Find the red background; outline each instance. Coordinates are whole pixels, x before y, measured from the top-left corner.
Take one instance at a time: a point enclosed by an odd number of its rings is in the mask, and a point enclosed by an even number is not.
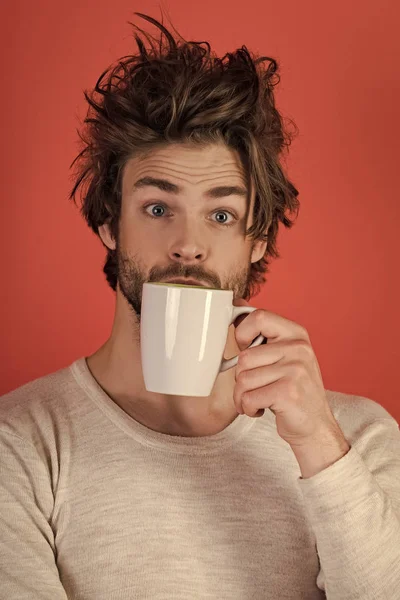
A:
[[[307,327],[323,373],[325,387],[375,399],[400,422],[397,376],[399,372],[400,295],[398,279],[400,206],[397,181],[400,131],[399,120],[399,3],[382,0],[337,0],[333,3],[306,0],[256,1],[245,4],[219,0],[152,2],[73,0],[69,2],[12,0],[1,5],[3,78],[1,99],[2,163],[2,268],[0,393],[4,393],[28,381],[62,367],[98,348],[110,334],[115,301],[102,273],[104,250],[67,197],[72,183],[68,169],[78,150],[76,129],[87,112],[82,90],[92,88],[101,72],[118,58],[133,51],[130,20],[146,29],[148,25],[132,13],[138,10],[160,19],[160,6],[186,39],[208,40],[220,55],[246,44],[250,50],[276,58],[280,62],[282,79],[277,94],[277,105],[286,117],[293,118],[300,130],[288,162],[289,174],[300,191],[301,210],[294,229],[281,231],[279,247],[283,258],[273,262],[268,282],[252,304],[281,314]]]

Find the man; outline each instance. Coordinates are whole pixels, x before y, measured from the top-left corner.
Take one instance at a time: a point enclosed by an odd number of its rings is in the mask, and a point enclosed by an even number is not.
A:
[[[110,337],[94,354],[5,395],[0,404],[1,479],[0,484],[0,597],[9,600],[42,600],[223,599],[358,600],[399,599],[400,590],[400,436],[398,425],[385,409],[372,400],[326,391],[308,333],[302,326],[260,308],[230,327],[224,356],[240,355],[237,367],[218,375],[210,397],[179,397],[146,391],[141,368],[139,323],[143,282],[194,279],[202,285],[234,290],[235,305],[246,304],[263,278],[270,257],[277,256],[275,245],[279,222],[292,225],[285,213],[297,210],[297,191],[284,175],[279,160],[286,137],[273,97],[275,61],[264,72],[244,47],[220,61],[200,44],[177,43],[162,25],[141,14],[164,32],[169,45],[147,49],[137,36],[139,54],[121,61],[104,83],[104,73],[95,86],[100,99],[87,96],[92,108],[72,197],[82,182],[88,184],[81,211],[106,248],[105,274],[116,295],[115,319]],[[260,332],[269,343],[243,351]]]

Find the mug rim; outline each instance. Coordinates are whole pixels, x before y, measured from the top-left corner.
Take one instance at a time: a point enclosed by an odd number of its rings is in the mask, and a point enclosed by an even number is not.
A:
[[[177,289],[181,288],[195,290],[199,290],[203,292],[211,291],[215,292],[226,293],[232,293],[233,295],[233,290],[208,287],[202,286],[198,286],[188,285],[171,282],[144,282],[143,287],[146,285],[151,286],[155,286],[175,288]]]

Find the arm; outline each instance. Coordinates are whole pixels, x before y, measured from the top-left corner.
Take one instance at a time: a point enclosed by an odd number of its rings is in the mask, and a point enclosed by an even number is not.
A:
[[[352,442],[350,450],[334,463],[306,479],[299,478],[298,483],[303,494],[306,513],[314,531],[321,568],[317,581],[318,587],[325,591],[327,600],[398,600],[400,592],[400,434],[398,425],[394,419],[379,419],[367,427],[357,439]]]
[[[50,475],[34,446],[26,442],[16,435],[0,430],[0,597],[10,600],[68,600],[61,582],[55,560],[55,546],[53,530],[50,525],[54,500],[51,486]]]

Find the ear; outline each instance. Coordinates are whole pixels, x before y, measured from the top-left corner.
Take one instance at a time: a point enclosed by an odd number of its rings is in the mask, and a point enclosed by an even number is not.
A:
[[[101,239],[106,246],[108,248],[112,250],[116,250],[116,243],[114,238],[111,233],[110,227],[108,223],[105,223],[98,228],[98,231]]]
[[[266,241],[260,240],[256,240],[254,244],[252,251],[251,260],[252,263],[259,261],[264,255],[266,250],[267,244],[267,239]]]

